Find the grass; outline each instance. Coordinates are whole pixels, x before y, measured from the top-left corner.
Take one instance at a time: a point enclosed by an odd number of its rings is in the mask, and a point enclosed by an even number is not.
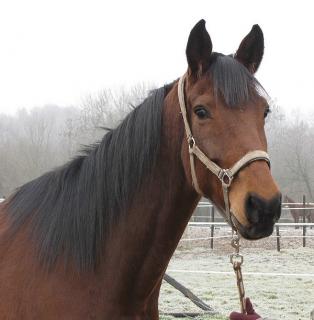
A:
[[[233,271],[228,259],[229,243],[225,250],[210,251],[206,248],[194,247],[182,250],[177,250],[169,265],[168,272],[178,281],[189,289],[218,313],[216,317],[207,315],[196,318],[181,318],[181,320],[191,319],[204,320],[227,320],[230,312],[239,310],[239,304],[235,276],[231,274],[201,274],[173,272],[169,271],[182,269],[191,271],[196,270]],[[265,317],[270,317],[276,319],[289,320],[310,319],[310,313],[313,309],[314,283],[314,277],[295,277],[252,275],[244,274],[244,280],[246,295],[250,297],[257,312]],[[313,247],[306,248],[284,249],[280,252],[261,248],[242,248],[245,258],[243,269],[244,273],[262,272],[267,273],[287,273],[314,274],[313,255]],[[200,312],[199,308],[168,284],[164,282],[162,286],[159,302],[159,308],[161,312]],[[161,320],[177,320],[178,318],[161,315]]]

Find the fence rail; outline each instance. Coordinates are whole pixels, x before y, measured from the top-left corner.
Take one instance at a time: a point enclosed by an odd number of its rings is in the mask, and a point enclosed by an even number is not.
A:
[[[212,225],[217,226],[223,226],[228,227],[229,225],[228,223],[224,222],[198,222],[192,221],[194,222],[189,222],[188,225],[193,226],[199,226],[201,225],[208,226]],[[290,222],[288,223],[276,223],[275,226],[285,226],[289,227],[294,226],[314,226],[314,223],[296,223]]]
[[[288,277],[309,277],[314,278],[314,274],[312,273],[289,273],[269,272],[243,272],[243,275],[248,276],[260,276],[267,277],[265,276],[272,277],[276,276],[283,277],[281,276]],[[228,275],[234,276],[234,271],[225,271],[205,270],[195,270],[177,269],[173,269],[169,268],[171,269],[167,269],[167,272],[172,273],[179,273],[206,274]]]
[[[306,220],[309,222],[314,222],[314,203],[310,202],[306,202],[304,198],[304,203],[282,203],[282,213],[281,217],[280,222],[300,222],[306,222]],[[194,213],[191,218],[191,221],[208,222],[218,221],[222,221],[223,219],[222,217],[216,214],[217,209],[209,202],[201,201],[198,205]]]
[[[314,235],[307,235],[307,227],[314,227],[314,223],[275,223],[275,233],[268,238],[276,238],[276,243],[277,251],[280,252],[281,248],[281,244],[280,239],[287,238],[301,238],[303,247],[306,247],[306,238],[314,238]],[[214,247],[214,239],[230,238],[230,235],[226,235],[214,236],[215,227],[231,227],[225,222],[189,222],[187,226],[202,227],[206,227],[210,228],[210,237],[192,238],[185,238],[181,239],[181,243],[182,242],[203,241],[210,240],[210,248],[213,249]],[[302,235],[280,235],[280,227],[293,227],[295,226],[302,227]]]

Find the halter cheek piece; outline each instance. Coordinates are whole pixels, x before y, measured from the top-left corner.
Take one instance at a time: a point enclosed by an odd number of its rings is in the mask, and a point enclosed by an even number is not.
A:
[[[185,74],[180,79],[178,85],[178,95],[180,107],[183,119],[188,143],[192,181],[195,189],[198,194],[203,195],[203,193],[200,188],[198,182],[195,169],[194,155],[221,181],[225,206],[225,210],[226,218],[233,229],[236,230],[236,229],[232,220],[232,213],[230,209],[228,189],[237,173],[243,168],[252,162],[261,160],[266,161],[270,166],[270,160],[268,155],[266,152],[259,150],[252,151],[247,153],[230,168],[228,169],[224,169],[220,167],[206,156],[198,147],[193,136],[188,122],[186,106],[184,96],[184,88]]]

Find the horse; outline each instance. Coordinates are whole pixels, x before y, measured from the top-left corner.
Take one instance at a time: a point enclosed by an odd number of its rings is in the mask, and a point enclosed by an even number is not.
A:
[[[291,216],[293,217],[294,223],[299,223],[301,217],[306,219],[308,223],[314,223],[314,209],[312,210],[309,209],[314,207],[314,206],[309,204],[305,204],[304,208],[308,208],[308,209],[304,210],[302,205],[298,204],[291,198],[286,195],[285,194],[283,202],[289,203],[288,207],[290,210]],[[298,227],[299,226],[294,227],[297,229]]]
[[[261,62],[264,49],[263,32],[256,24],[241,43],[234,56],[213,52],[211,39],[206,29],[204,20],[200,20],[191,30],[186,46],[187,68],[181,89],[186,106],[184,120],[178,94],[179,84],[178,80],[155,90],[115,128],[105,134],[100,142],[87,148],[80,154],[62,166],[50,171],[18,188],[0,207],[0,312],[2,319],[39,320],[65,319],[155,320],[159,318],[158,300],[161,283],[171,257],[201,196],[209,198],[227,218],[227,206],[230,210],[231,222],[241,235],[248,239],[259,239],[270,235],[280,215],[281,194],[271,174],[266,155],[267,145],[264,129],[265,118],[269,111],[267,97],[254,75]],[[220,169],[219,180],[192,151],[197,147],[214,167],[229,168],[236,163],[238,172],[233,178],[230,174],[231,170]],[[187,139],[185,132],[189,124],[192,136]]]

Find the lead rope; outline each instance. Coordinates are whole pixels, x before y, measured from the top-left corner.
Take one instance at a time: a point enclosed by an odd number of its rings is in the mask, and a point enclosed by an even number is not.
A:
[[[232,264],[236,277],[237,284],[239,296],[241,311],[241,313],[246,314],[245,292],[243,279],[241,266],[242,266],[244,260],[243,255],[240,254],[240,238],[237,232],[233,230],[231,244],[231,246],[235,249],[233,254],[230,255],[230,263]]]

